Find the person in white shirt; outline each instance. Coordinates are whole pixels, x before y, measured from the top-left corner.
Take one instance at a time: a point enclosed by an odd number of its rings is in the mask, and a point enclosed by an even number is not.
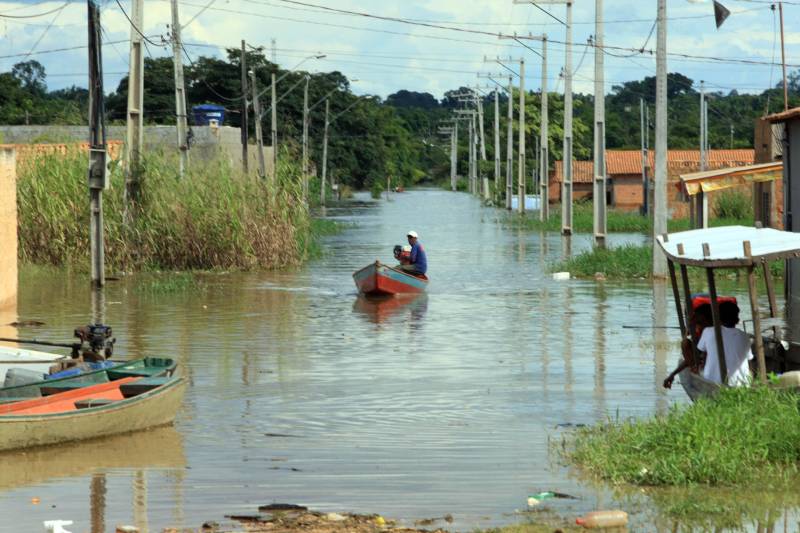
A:
[[[750,340],[746,333],[736,328],[739,321],[739,308],[734,302],[722,302],[719,307],[723,345],[727,370],[727,383],[731,386],[747,385],[750,381],[750,374],[749,361],[753,359]],[[699,350],[706,353],[705,365],[703,371],[703,377],[716,383],[723,383],[720,373],[718,352],[714,327],[707,327],[703,332],[697,346]]]

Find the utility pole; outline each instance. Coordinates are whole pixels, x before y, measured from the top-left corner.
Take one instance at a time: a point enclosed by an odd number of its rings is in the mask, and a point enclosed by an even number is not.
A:
[[[272,152],[273,170],[272,176],[273,184],[277,182],[278,151],[277,132],[277,108],[276,85],[276,75],[274,71],[271,76],[271,99],[272,103],[271,110],[271,137],[273,154]]]
[[[90,150],[88,178],[88,184],[90,192],[90,238],[91,260],[91,283],[94,288],[103,287],[105,282],[104,269],[104,231],[102,193],[107,186],[106,163],[106,142],[102,64],[100,9],[94,0],[87,0],[88,10],[89,93],[89,128]]]
[[[707,125],[706,104],[704,85],[704,81],[701,79],[700,86],[700,152],[699,163],[700,171],[704,171],[708,169],[707,160],[707,143],[706,139],[707,135]],[[708,201],[707,196],[702,190],[693,198],[695,218],[692,225],[696,228],[706,228],[708,225]]]
[[[247,71],[246,48],[246,43],[244,39],[241,42],[241,57],[240,61],[241,73],[241,92],[242,90],[241,120],[242,163],[244,176],[248,176],[248,137],[249,125],[247,91]]]
[[[572,211],[573,195],[573,115],[572,80],[572,2],[568,0],[566,4],[566,52],[564,72],[564,126],[563,149],[563,165],[564,171],[562,195],[562,235],[571,235],[573,219]]]
[[[495,198],[499,195],[501,190],[500,183],[501,167],[500,158],[501,156],[499,123],[499,88],[496,87],[494,93],[494,163],[494,182]]]
[[[180,156],[180,177],[182,178],[188,165],[187,118],[185,90],[183,68],[181,56],[182,48],[181,33],[177,0],[171,0],[172,24],[172,42],[174,69],[176,108],[176,119],[177,139]]]
[[[649,115],[647,122],[645,119],[646,112],[644,98],[640,98],[640,126],[641,148],[642,182],[643,207],[641,213],[645,216],[649,216],[650,212],[649,197],[649,179],[647,169],[649,162]]]
[[[653,241],[653,277],[662,278],[666,277],[666,262],[658,247],[655,237],[667,233],[667,107],[667,72],[666,51],[667,29],[667,0],[658,0],[657,23],[657,48],[656,61],[657,65],[656,80],[656,125],[654,202]]]
[[[548,111],[547,68],[547,37],[545,34],[542,39],[542,59],[541,84],[540,150],[540,221],[547,221],[549,217],[549,160]]]
[[[513,188],[513,100],[513,76],[509,76],[508,93],[507,126],[507,143],[506,166],[506,209],[512,210]]]
[[[308,159],[308,147],[309,111],[308,96],[309,84],[309,76],[306,76],[304,92],[303,109],[303,133],[302,156],[303,189],[304,195],[304,199],[307,203],[309,199],[309,182]],[[323,186],[321,192],[321,197],[325,197],[325,190]]]
[[[518,212],[523,215],[525,211],[525,114],[525,63],[524,58],[520,58],[519,62],[520,66],[520,70],[519,74],[520,80],[519,109],[518,113],[519,119],[518,146]]]
[[[451,135],[451,188],[454,193],[457,189],[457,158],[458,136],[458,121],[456,120],[454,124],[453,131]]]
[[[607,221],[606,204],[606,176],[605,153],[605,117],[604,82],[603,19],[603,0],[595,0],[595,7],[596,19],[594,40],[595,46],[594,121],[594,189],[593,193],[594,215],[594,235],[595,245],[604,248],[606,244]]]
[[[782,67],[784,98],[784,111],[788,110],[788,90],[786,70],[785,50],[784,29],[782,2],[778,2],[780,23],[781,43]]]
[[[277,46],[276,39],[272,37],[271,42],[271,62],[276,65],[277,65]]]
[[[266,177],[265,159],[263,149],[264,148],[261,120],[261,108],[258,96],[255,72],[249,70],[250,84],[252,92],[253,103],[255,122],[255,129],[257,149],[257,153],[259,165],[259,174],[262,179]]]
[[[143,85],[144,77],[143,73],[144,63],[142,48],[143,37],[139,32],[139,28],[143,28],[143,6],[144,0],[132,0],[131,12],[130,53],[126,131],[127,146],[126,159],[126,181],[124,211],[124,220],[126,225],[130,224],[135,216],[141,192],[142,166],[141,162],[143,141]]]
[[[470,141],[470,152],[469,156],[470,160],[469,166],[470,170],[470,191],[473,195],[478,193],[477,186],[477,172],[476,168],[477,158],[477,151],[476,147],[477,143],[476,134],[476,117],[474,111],[471,115],[470,124],[469,143]]]
[[[323,140],[323,152],[321,186],[321,204],[325,206],[325,197],[324,193],[326,184],[327,164],[328,130],[329,132],[329,101],[326,97],[325,102],[325,118]]]
[[[481,161],[486,161],[487,159],[486,153],[484,124],[483,103],[483,99],[480,95],[476,93],[477,106],[480,131],[480,139]],[[478,164],[478,168],[480,171],[480,188],[482,191],[484,200],[488,200],[490,196],[489,193],[488,178]]]

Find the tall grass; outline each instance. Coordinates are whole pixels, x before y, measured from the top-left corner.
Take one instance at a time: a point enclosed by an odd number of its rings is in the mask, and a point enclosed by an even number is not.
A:
[[[589,473],[612,482],[645,485],[684,485],[688,484],[731,485],[759,482],[784,482],[797,475],[800,458],[800,396],[793,392],[781,391],[759,386],[751,388],[730,388],[723,390],[713,398],[701,400],[690,406],[675,406],[665,415],[649,420],[632,420],[603,424],[578,430],[564,455],[568,460]]]
[[[582,252],[565,260],[555,263],[549,267],[552,272],[569,271],[573,277],[586,278],[592,277],[597,273],[602,273],[607,279],[624,279],[647,278],[651,277],[652,271],[652,245],[624,245],[624,246],[604,248],[595,247],[590,250]]]
[[[610,208],[607,212],[607,231],[614,233],[652,233],[652,218],[643,216],[635,212],[623,211]],[[515,213],[509,213],[504,222],[514,227],[522,227],[542,231],[561,231],[561,206],[553,206],[546,221],[540,221],[538,212],[534,212],[522,217]],[[710,218],[709,225],[714,227],[729,225],[753,225],[752,211],[738,210],[731,208],[715,211],[718,216]],[[589,233],[593,231],[593,208],[591,203],[583,201],[574,203],[573,210],[573,232],[580,233]],[[668,220],[668,228],[670,232],[691,230],[690,220],[684,218]],[[739,200],[732,200],[728,203],[736,202]]]
[[[113,163],[110,173],[111,187],[103,194],[106,263],[110,269],[123,270],[158,269],[243,269],[276,268],[297,264],[305,258],[311,238],[311,218],[302,200],[299,167],[290,156],[281,158],[276,186],[255,177],[245,177],[224,157],[192,162],[183,179],[178,178],[177,159],[173,154],[155,152],[146,154],[143,162],[144,176],[141,199],[130,224],[123,223],[124,199],[124,173],[120,163]],[[87,187],[87,155],[76,150],[65,155],[44,155],[29,162],[18,172],[19,252],[21,260],[29,263],[80,266],[89,264],[89,195]]]

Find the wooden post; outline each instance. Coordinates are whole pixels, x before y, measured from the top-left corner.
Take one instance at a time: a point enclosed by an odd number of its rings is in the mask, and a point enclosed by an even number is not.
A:
[[[668,268],[677,312],[682,338],[686,338],[687,324],[684,317],[681,303],[680,294],[677,281],[674,264],[671,260],[668,260]]]
[[[88,181],[90,193],[90,238],[91,260],[91,281],[94,288],[104,287],[105,282],[104,259],[104,229],[102,193],[107,186],[106,161],[107,157],[102,66],[102,47],[100,15],[100,9],[95,0],[88,0],[89,86],[89,135],[90,147]]]
[[[713,268],[706,268],[709,292],[710,297],[714,331],[717,347],[721,381],[723,386],[727,385],[728,375],[723,343],[720,316]]]
[[[756,357],[758,364],[759,379],[762,384],[766,384],[766,370],[764,348],[760,320],[760,312],[757,293],[755,272],[756,266],[752,261],[748,268],[748,284],[751,308],[751,312],[753,323]],[[744,253],[747,258],[751,258],[751,243],[748,241],[743,241],[743,247]]]
[[[692,304],[692,300],[689,281],[687,267],[681,264],[680,268],[685,300],[685,313],[687,325],[692,342],[692,349],[696,363],[698,360],[698,355],[697,344],[699,340],[695,326],[692,320],[693,315]]]

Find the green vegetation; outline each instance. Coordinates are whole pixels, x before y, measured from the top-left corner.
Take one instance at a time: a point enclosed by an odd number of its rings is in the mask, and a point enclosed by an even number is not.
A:
[[[142,198],[131,224],[124,224],[124,175],[120,165],[115,163],[110,172],[111,188],[104,193],[106,263],[110,271],[147,269],[162,270],[278,268],[297,264],[307,258],[315,230],[320,229],[325,223],[314,224],[301,198],[300,173],[294,157],[281,157],[278,170],[278,184],[274,186],[263,180],[242,177],[225,158],[193,162],[183,180],[178,179],[176,156],[150,152],[145,159]],[[43,155],[18,170],[19,255],[23,262],[85,268],[89,263],[88,225],[89,221],[88,198],[86,186],[87,158],[85,153],[75,151],[64,155]]]
[[[724,190],[712,196],[714,201],[713,210],[716,217],[723,219],[746,220],[753,221],[753,212],[752,199],[743,194],[739,191],[733,190]]]
[[[550,270],[554,272],[569,272],[573,277],[584,278],[594,277],[596,273],[602,273],[607,279],[623,279],[650,278],[652,271],[652,245],[626,245],[621,247],[602,248],[596,247],[552,265]]]
[[[752,209],[749,204],[749,200],[738,192],[731,192],[727,194],[719,193],[719,197],[725,197],[718,201],[715,211],[719,215],[710,218],[709,225],[713,227],[729,225],[753,225]],[[607,213],[607,231],[613,233],[652,233],[652,218],[642,216],[635,212],[609,209]],[[508,213],[503,220],[511,226],[543,231],[561,231],[561,210],[560,206],[552,206],[547,221],[541,221],[538,217],[538,212],[521,217],[516,213]],[[576,202],[573,207],[573,233],[589,233],[593,231],[593,208],[591,202]],[[682,218],[667,221],[669,232],[684,231],[692,228],[689,219]],[[743,207],[743,203],[750,207],[749,211]]]
[[[800,399],[796,393],[757,386],[724,389],[711,399],[703,399],[691,405],[674,405],[666,415],[649,420],[632,420],[612,422],[578,430],[564,453],[567,460],[587,473],[612,482],[642,485],[685,485],[689,484],[728,485],[771,482],[782,483],[797,475],[800,458]]]
[[[139,293],[152,294],[158,293],[161,294],[186,292],[190,290],[196,291],[201,285],[197,279],[192,273],[184,272],[176,272],[174,273],[162,274],[150,276],[138,282],[135,286],[135,292]]]

